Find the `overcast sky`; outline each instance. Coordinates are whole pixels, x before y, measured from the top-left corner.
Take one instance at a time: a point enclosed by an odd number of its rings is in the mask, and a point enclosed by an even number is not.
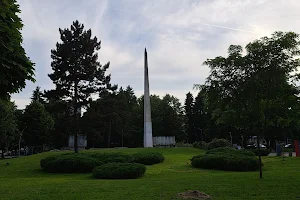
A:
[[[30,101],[30,97],[36,86],[40,86],[43,90],[54,87],[47,74],[51,73],[51,65],[50,51],[59,40],[59,28],[69,28],[73,21],[78,20],[85,25],[86,29],[92,28],[92,34],[102,41],[102,47],[99,52],[99,60],[102,64],[111,61],[109,72],[112,76],[112,83],[121,86],[131,85],[139,97],[143,92],[143,53],[146,46],[148,53],[150,84],[150,92],[161,96],[167,93],[174,95],[183,101],[187,92],[192,91],[194,83],[204,83],[205,79],[209,73],[209,69],[201,64],[208,58],[213,58],[220,55],[226,56],[227,49],[230,44],[238,44],[244,46],[249,42],[264,36],[268,36],[275,31],[294,31],[300,34],[300,0],[163,0],[151,0],[147,1],[137,0],[26,0],[18,0],[21,10],[20,16],[25,25],[22,31],[24,40],[23,44],[27,54],[35,64],[36,83],[27,83],[26,88],[20,93],[12,96],[19,108],[24,108]]]

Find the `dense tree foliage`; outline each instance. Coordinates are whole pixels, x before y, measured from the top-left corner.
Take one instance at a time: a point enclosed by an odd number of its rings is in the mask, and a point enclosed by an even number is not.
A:
[[[26,145],[31,146],[40,146],[44,144],[49,144],[50,142],[51,134],[50,136],[51,131],[53,128],[53,119],[42,104],[36,101],[34,101],[25,108],[23,119],[23,122],[25,126],[24,134],[24,138]]]
[[[55,89],[42,92],[38,85],[33,92],[30,105],[24,110],[17,110],[9,98],[10,94],[20,91],[25,85],[26,80],[33,80],[33,64],[26,56],[25,52],[21,45],[22,39],[20,32],[23,26],[20,19],[17,15],[20,11],[18,6],[14,0],[2,0],[0,4],[0,65],[1,69],[0,80],[0,147],[5,150],[15,148],[18,142],[28,146],[40,146],[45,144],[58,148],[67,146],[69,136],[75,134],[75,152],[77,152],[77,137],[79,133],[87,135],[88,147],[112,147],[116,146],[139,147],[143,145],[144,104],[143,96],[138,98],[131,87],[121,88],[111,84],[111,76],[106,74],[110,63],[100,64],[97,53],[100,48],[100,42],[96,37],[92,37],[91,29],[85,30],[84,25],[75,20],[70,28],[59,29],[61,42],[56,43],[56,48],[51,50],[51,65],[53,72],[48,75],[55,85]],[[300,78],[298,70],[300,64],[299,57],[299,35],[292,32],[276,32],[269,37],[264,37],[249,43],[244,48],[238,45],[231,45],[228,49],[228,53],[226,57],[219,56],[204,62],[211,70],[204,85],[198,85],[200,92],[194,96],[188,92],[183,106],[175,96],[167,94],[162,97],[150,95],[151,107],[153,136],[175,136],[177,141],[184,141],[190,143],[201,141],[210,141],[216,138],[232,139],[232,142],[244,145],[248,137],[253,136],[263,137],[271,142],[271,148],[277,140],[294,139],[300,138],[300,112],[299,95],[300,91],[297,84]]]
[[[97,93],[100,95],[105,94],[110,90],[116,89],[116,86],[112,86],[110,83],[110,75],[105,75],[106,70],[109,68],[109,63],[102,66],[98,60],[98,55],[97,51],[100,50],[100,46],[101,42],[96,37],[92,38],[92,33],[91,29],[87,30],[84,30],[84,25],[79,23],[78,21],[74,21],[70,28],[71,29],[59,29],[62,43],[56,43],[56,49],[51,50],[51,55],[52,61],[51,66],[54,72],[48,75],[55,85],[57,89],[48,92],[48,96],[50,95],[58,97],[65,100],[70,100],[73,104],[75,128],[74,131],[75,137],[75,152],[78,152],[77,141],[77,136],[79,132],[79,117],[78,110],[84,105],[88,105],[88,100],[92,95]]]
[[[16,137],[17,127],[17,123],[15,113],[15,106],[12,102],[4,100],[0,100],[0,148],[2,151],[2,156],[1,154],[2,158],[4,155],[3,153],[13,145],[12,143]]]
[[[42,91],[39,89],[41,89],[38,85],[35,90],[34,90],[31,98],[32,102],[35,101],[37,101],[41,103],[41,104],[45,104],[44,95]]]
[[[143,97],[137,99],[131,87],[127,87],[124,91],[121,87],[117,92],[102,97],[95,101],[92,101],[82,119],[82,132],[86,133],[88,137],[88,145],[91,147],[101,147],[124,146],[128,146],[133,147],[142,146],[143,142]],[[151,99],[153,130],[153,136],[176,136],[177,140],[182,140],[186,139],[184,135],[183,126],[183,112],[182,107],[178,99],[171,95],[167,95],[161,98],[159,96],[153,95]]]
[[[56,148],[60,148],[68,146],[68,141],[69,135],[73,135],[74,125],[74,119],[72,109],[72,105],[70,102],[61,100],[57,100],[51,99],[52,100],[48,100],[45,106],[46,111],[49,113],[54,121],[54,127],[51,131],[51,145]]]
[[[27,80],[34,81],[34,71],[33,64],[26,55],[25,51],[22,46],[22,39],[21,30],[23,26],[22,22],[18,15],[20,12],[19,6],[15,0],[1,0],[0,3],[0,72],[0,98],[4,98],[9,99],[10,94],[18,92],[25,87],[26,83],[24,82]]]
[[[276,32],[270,37],[265,37],[250,43],[246,47],[246,54],[242,55],[243,50],[241,46],[231,45],[228,50],[228,57],[217,57],[213,59],[209,59],[204,63],[212,69],[206,83],[202,88],[207,94],[209,105],[213,111],[211,116],[218,124],[226,124],[237,129],[240,132],[250,135],[256,135],[259,142],[259,137],[264,136],[274,139],[273,135],[268,132],[275,128],[283,129],[292,125],[290,124],[298,124],[299,114],[299,91],[294,83],[299,79],[298,69],[300,62],[295,56],[299,55],[299,36],[291,32],[286,33]]]
[[[193,96],[190,92],[186,94],[186,96],[184,108],[185,113],[186,117],[186,130],[188,137],[188,142],[193,142],[195,139],[193,117],[193,112],[194,98]]]

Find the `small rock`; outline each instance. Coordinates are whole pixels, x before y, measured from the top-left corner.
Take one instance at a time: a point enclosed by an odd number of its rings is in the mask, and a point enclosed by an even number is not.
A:
[[[202,200],[211,199],[211,196],[199,191],[195,190],[189,190],[189,191],[182,193],[177,194],[182,198],[185,199],[193,199]]]

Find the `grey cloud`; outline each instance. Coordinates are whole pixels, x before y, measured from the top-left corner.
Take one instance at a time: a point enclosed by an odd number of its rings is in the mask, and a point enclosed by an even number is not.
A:
[[[186,93],[192,89],[194,83],[204,83],[205,79],[209,73],[209,69],[201,64],[208,58],[213,58],[220,55],[225,55],[230,44],[239,44],[243,46],[253,40],[270,34],[275,31],[293,31],[300,32],[299,12],[300,6],[298,0],[218,0],[208,1],[186,0],[164,0],[142,1],[136,0],[104,1],[92,0],[86,1],[76,0],[58,0],[48,1],[34,0],[28,1],[20,0],[22,12],[21,17],[24,21],[25,27],[23,31],[25,49],[34,62],[36,62],[37,84],[30,83],[22,93],[13,96],[18,106],[24,107],[36,85],[41,85],[43,89],[53,87],[46,74],[51,71],[50,64],[50,49],[55,47],[55,43],[59,40],[58,28],[69,27],[74,19],[84,23],[86,28],[91,28],[93,33],[102,41],[102,47],[98,54],[101,63],[112,62],[109,71],[112,75],[112,82],[124,86],[131,85],[139,96],[143,93],[143,51],[146,46],[149,54],[150,92],[160,94],[170,93],[183,100]]]

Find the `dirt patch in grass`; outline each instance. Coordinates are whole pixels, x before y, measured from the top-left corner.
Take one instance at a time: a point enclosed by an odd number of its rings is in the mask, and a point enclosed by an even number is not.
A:
[[[195,190],[189,190],[189,191],[181,193],[178,194],[180,198],[185,199],[203,200],[211,199],[211,196],[199,191]]]

